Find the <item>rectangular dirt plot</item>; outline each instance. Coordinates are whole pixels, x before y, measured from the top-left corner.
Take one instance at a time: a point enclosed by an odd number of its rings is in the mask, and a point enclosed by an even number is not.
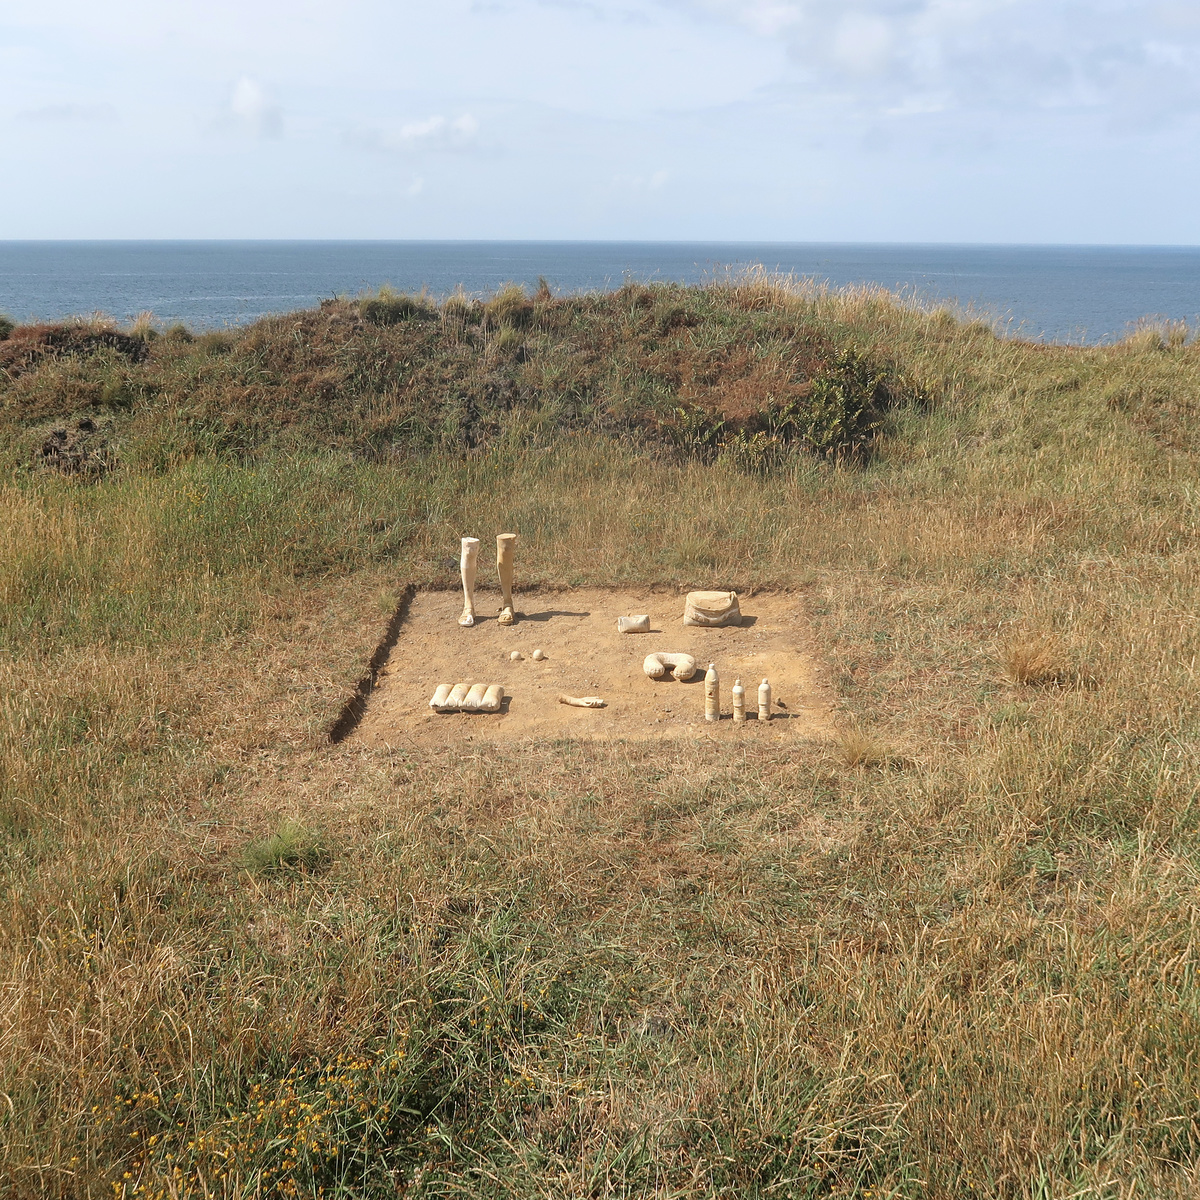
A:
[[[590,589],[517,595],[517,622],[508,628],[496,624],[496,596],[477,595],[478,618],[472,628],[460,628],[461,592],[417,592],[354,736],[371,744],[431,743],[465,739],[497,741],[536,737],[653,739],[697,736],[794,738],[831,736],[831,707],[798,597],[777,593],[742,597],[742,627],[711,629],[683,626],[684,597],[674,592]],[[439,684],[503,684],[506,697],[501,713],[436,713],[427,706]],[[690,681],[652,680],[642,670],[646,655],[657,652],[693,654],[698,668]],[[721,722],[704,721],[704,671],[714,661],[721,679]],[[762,677],[769,677],[779,706],[765,726],[757,721],[757,691]],[[746,690],[748,720],[745,726],[732,725],[731,687],[739,675]],[[650,634],[617,634],[617,617],[646,613],[652,618]],[[557,702],[560,694],[602,697],[608,705],[601,709],[578,709]],[[544,661],[533,661],[535,648],[544,651]]]

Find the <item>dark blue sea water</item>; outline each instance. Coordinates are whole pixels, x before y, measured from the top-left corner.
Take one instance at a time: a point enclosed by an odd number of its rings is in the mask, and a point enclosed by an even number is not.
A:
[[[1141,247],[593,242],[107,242],[0,242],[0,310],[21,321],[102,312],[125,321],[147,310],[164,322],[182,321],[196,328],[220,327],[317,304],[322,298],[390,284],[401,290],[427,289],[439,297],[459,286],[486,295],[508,280],[532,285],[543,275],[558,292],[616,288],[627,278],[695,282],[750,263],[839,285],[873,282],[932,302],[947,302],[996,322],[1007,334],[1048,340],[1097,342],[1121,336],[1142,317],[1196,321],[1200,310],[1200,247]]]

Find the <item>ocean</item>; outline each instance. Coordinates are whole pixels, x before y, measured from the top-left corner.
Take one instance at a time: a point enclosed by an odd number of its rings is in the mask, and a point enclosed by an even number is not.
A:
[[[353,294],[387,283],[405,292],[426,289],[439,298],[459,287],[484,296],[508,281],[532,286],[543,276],[557,293],[616,288],[627,279],[696,282],[750,265],[839,285],[874,283],[930,303],[944,303],[993,323],[1008,336],[1091,344],[1120,338],[1139,320],[1184,320],[1194,325],[1200,313],[1200,247],[1129,247],[783,243],[364,241],[0,241],[0,311],[19,321],[51,321],[99,311],[124,322],[148,311],[163,323],[183,322],[195,329],[218,328],[315,305],[333,294]]]

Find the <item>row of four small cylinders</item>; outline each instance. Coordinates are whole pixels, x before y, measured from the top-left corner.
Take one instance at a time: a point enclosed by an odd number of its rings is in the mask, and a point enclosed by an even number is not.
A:
[[[705,676],[705,719],[711,722],[720,721],[720,680],[714,664],[710,663]],[[758,688],[758,720],[763,721],[771,720],[772,690],[768,680],[764,678]],[[745,691],[740,679],[735,680],[732,690],[733,723],[741,723],[746,720]]]

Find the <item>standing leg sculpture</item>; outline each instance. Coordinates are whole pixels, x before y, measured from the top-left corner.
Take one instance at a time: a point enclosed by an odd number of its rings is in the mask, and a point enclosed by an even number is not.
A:
[[[472,627],[475,621],[474,594],[477,572],[477,558],[480,542],[478,538],[464,537],[461,541],[461,555],[460,566],[464,595],[464,605],[463,612],[459,619],[459,624],[464,627]]]
[[[502,595],[502,607],[498,620],[498,624],[505,626],[514,624],[514,618],[512,591],[514,575],[514,545],[517,535],[512,533],[505,533],[497,536],[497,566]]]

